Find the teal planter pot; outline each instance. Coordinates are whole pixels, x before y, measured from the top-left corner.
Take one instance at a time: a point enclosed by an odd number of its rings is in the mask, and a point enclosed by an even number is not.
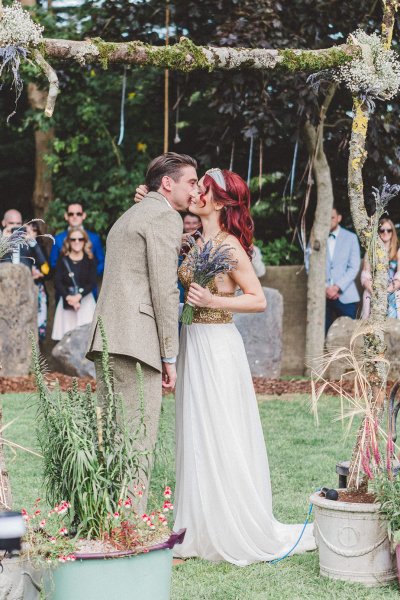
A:
[[[141,554],[133,554],[118,552],[101,555],[77,555],[76,561],[64,563],[49,571],[45,576],[43,585],[46,600],[169,600],[172,569],[173,554],[172,549],[174,545],[183,541],[185,530],[181,530],[178,534],[173,533],[167,542],[150,548],[149,552]]]

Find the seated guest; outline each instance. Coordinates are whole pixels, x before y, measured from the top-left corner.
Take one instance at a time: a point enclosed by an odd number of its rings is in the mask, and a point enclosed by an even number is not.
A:
[[[339,226],[343,216],[337,208],[333,208],[331,218],[331,226],[327,244],[326,263],[326,334],[335,319],[341,316],[347,316],[353,319],[356,318],[357,305],[360,299],[355,282],[360,268],[360,249],[357,235]]]
[[[65,239],[67,236],[67,232],[69,228],[78,227],[84,228],[82,227],[87,216],[80,203],[70,203],[67,208],[64,217],[68,225],[68,228],[55,236],[55,242],[52,248],[50,256],[50,264],[51,268],[55,268]],[[97,233],[87,230],[86,231],[92,246],[92,252],[96,260],[97,266],[97,275],[102,276],[104,269],[104,252],[100,237]]]
[[[387,295],[388,299],[387,312],[387,317],[400,319],[400,273],[399,266],[400,254],[399,243],[396,230],[393,222],[387,218],[381,218],[379,225],[379,235],[385,246],[388,253],[389,262],[388,269],[388,280]],[[361,283],[364,288],[362,312],[362,318],[367,319],[370,315],[372,288],[372,282],[371,267],[367,255],[365,255],[361,275]]]
[[[52,339],[59,340],[68,332],[82,325],[91,323],[95,308],[95,302],[93,291],[96,287],[97,271],[96,264],[88,234],[81,226],[69,230],[63,244],[60,255],[57,261],[55,272],[55,288],[60,297],[56,310],[52,335]]]

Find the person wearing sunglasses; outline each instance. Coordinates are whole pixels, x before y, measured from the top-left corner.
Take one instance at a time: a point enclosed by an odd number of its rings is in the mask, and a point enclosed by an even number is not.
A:
[[[384,244],[388,253],[389,262],[388,269],[388,283],[387,292],[388,296],[387,313],[387,317],[400,319],[400,272],[398,268],[400,258],[399,241],[394,223],[389,218],[384,218],[380,220],[378,231],[380,238]],[[367,319],[370,313],[372,290],[372,282],[371,267],[367,255],[364,256],[363,269],[361,275],[361,283],[364,288],[362,314],[362,319]]]
[[[77,227],[84,227],[84,222],[87,217],[87,215],[80,203],[71,203],[64,214],[64,218],[68,225],[69,228],[59,233],[55,236],[55,241],[50,254],[50,265],[53,270],[56,267],[57,261],[60,255],[63,244],[67,236],[67,233],[70,228]],[[105,258],[103,246],[99,235],[92,231],[86,230],[88,236],[92,245],[92,251],[97,263],[97,275],[102,276],[104,269],[104,262]]]
[[[55,288],[60,298],[58,302],[55,314],[52,335],[52,339],[59,340],[69,331],[86,324],[91,323],[95,309],[96,304],[93,292],[96,286],[97,278],[96,260],[93,253],[92,246],[88,234],[83,227],[74,227],[69,230],[63,244],[60,255],[57,261],[55,272]]]

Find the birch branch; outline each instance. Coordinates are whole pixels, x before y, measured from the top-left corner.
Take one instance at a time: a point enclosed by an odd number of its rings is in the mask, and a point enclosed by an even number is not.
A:
[[[49,89],[46,104],[45,111],[45,115],[50,118],[53,114],[56,100],[59,92],[59,81],[56,72],[44,58],[42,54],[37,49],[33,51],[33,55],[36,62],[46,76],[49,82]]]

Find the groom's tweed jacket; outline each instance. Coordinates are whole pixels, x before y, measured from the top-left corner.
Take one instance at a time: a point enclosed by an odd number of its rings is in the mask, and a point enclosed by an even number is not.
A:
[[[134,205],[119,218],[110,231],[107,238],[104,277],[93,321],[87,357],[94,360],[94,352],[101,351],[101,339],[96,320],[100,315],[104,322],[110,354],[119,354],[132,357],[161,371],[161,357],[169,358],[178,355],[178,312],[179,294],[177,286],[177,265],[182,233],[182,220],[179,214],[169,206],[164,197],[156,192],[151,192],[139,203]]]

